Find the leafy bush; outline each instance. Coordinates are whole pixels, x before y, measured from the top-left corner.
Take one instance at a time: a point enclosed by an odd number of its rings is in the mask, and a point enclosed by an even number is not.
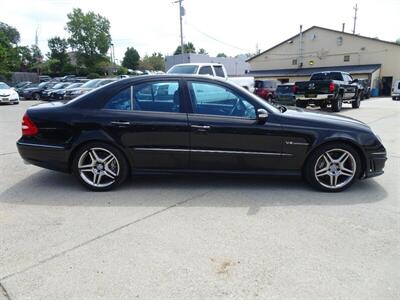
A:
[[[88,79],[95,79],[100,77],[101,76],[97,73],[89,73],[87,76]]]

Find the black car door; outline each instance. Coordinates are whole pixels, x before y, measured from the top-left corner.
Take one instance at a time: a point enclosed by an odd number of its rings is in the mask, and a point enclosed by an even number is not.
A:
[[[102,111],[107,120],[105,126],[107,132],[125,148],[130,152],[135,169],[188,169],[189,157],[189,130],[187,116],[183,111],[181,103],[181,84],[179,80],[154,80],[127,86],[110,98]]]
[[[190,128],[191,153],[190,160],[190,168],[198,170],[218,170],[261,171],[278,169],[281,157],[282,140],[280,124],[273,122],[259,123],[256,118],[256,110],[260,107],[258,103],[230,85],[220,82],[203,81],[200,79],[187,81],[188,94],[192,108],[188,116]]]

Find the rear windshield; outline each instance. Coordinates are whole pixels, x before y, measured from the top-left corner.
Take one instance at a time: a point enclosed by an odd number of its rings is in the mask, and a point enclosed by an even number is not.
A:
[[[293,87],[294,86],[286,85],[280,85],[279,87],[278,85],[276,92],[278,93],[285,94],[292,93]]]
[[[327,80],[336,80],[340,81],[343,80],[342,74],[339,72],[328,72],[326,73],[316,73],[311,76],[310,80],[314,81]]]
[[[197,72],[198,66],[192,65],[182,65],[180,66],[178,65],[173,67],[166,73],[173,74],[196,74]]]
[[[93,79],[95,80],[91,80],[87,82],[80,87],[84,88],[92,88],[96,87],[96,86],[99,82],[102,79]]]

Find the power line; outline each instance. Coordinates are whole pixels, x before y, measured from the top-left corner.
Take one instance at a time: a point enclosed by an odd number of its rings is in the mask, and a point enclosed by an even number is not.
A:
[[[252,52],[248,50],[250,49],[244,49],[231,44],[225,42],[220,40],[220,39],[214,37],[202,31],[192,24],[186,21],[186,24],[193,28],[194,30],[207,37],[213,40],[222,44],[230,47],[233,48],[246,52]]]

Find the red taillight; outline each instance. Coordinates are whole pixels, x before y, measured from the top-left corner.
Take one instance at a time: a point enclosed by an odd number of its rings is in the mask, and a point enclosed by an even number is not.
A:
[[[335,91],[336,85],[334,83],[330,83],[329,86],[329,92],[331,92],[331,93]]]
[[[292,90],[294,94],[297,93],[298,89],[299,89],[298,86],[294,85],[292,89]]]
[[[32,136],[37,134],[38,133],[38,129],[28,116],[26,113],[23,117],[22,122],[22,135],[27,136]]]

